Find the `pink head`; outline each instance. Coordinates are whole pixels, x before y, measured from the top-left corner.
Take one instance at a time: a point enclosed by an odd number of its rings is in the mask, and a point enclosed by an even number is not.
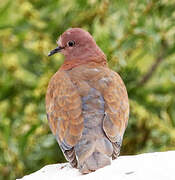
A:
[[[66,59],[64,60],[69,61],[80,61],[78,62],[85,61],[94,61],[98,62],[102,61],[106,61],[106,58],[104,54],[100,48],[99,48],[91,35],[86,31],[80,28],[71,28],[64,32],[60,37],[57,43],[58,45],[58,47],[51,51],[48,55],[49,56],[50,56],[58,52],[60,52],[64,55]]]

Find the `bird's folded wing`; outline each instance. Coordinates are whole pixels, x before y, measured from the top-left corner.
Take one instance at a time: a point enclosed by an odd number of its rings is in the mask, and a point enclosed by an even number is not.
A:
[[[120,143],[122,140],[125,129],[127,125],[129,114],[129,108],[128,97],[126,89],[124,84],[122,80],[118,74],[112,71],[111,70],[109,84],[108,83],[108,88],[105,89],[103,94],[105,102],[105,114],[106,112],[103,122],[103,128],[107,136],[111,141],[112,142],[117,143],[115,142]]]
[[[49,84],[46,96],[46,108],[48,120],[53,134],[55,135],[58,142],[60,146],[63,151],[69,150],[77,143],[81,136],[83,129],[83,124],[82,109],[81,100],[79,95],[76,89],[72,83],[68,75],[63,71],[58,71],[52,78]]]

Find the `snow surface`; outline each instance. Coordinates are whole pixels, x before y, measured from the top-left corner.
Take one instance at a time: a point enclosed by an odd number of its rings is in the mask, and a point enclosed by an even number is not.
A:
[[[32,174],[25,176],[19,180],[75,180],[73,179],[82,180],[107,180],[108,178],[111,180],[175,180],[175,151],[168,151],[166,152],[161,152],[149,153],[132,156],[121,156],[117,159],[111,162],[112,164],[89,174],[85,175],[81,175],[78,170],[71,167],[69,163],[59,164],[48,165],[44,167],[38,171]]]

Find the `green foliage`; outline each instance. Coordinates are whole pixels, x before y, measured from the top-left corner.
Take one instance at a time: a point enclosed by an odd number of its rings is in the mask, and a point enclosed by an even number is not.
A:
[[[121,154],[134,154],[153,151],[162,151],[175,149],[175,36],[175,0],[137,0],[133,1],[125,0],[70,0],[18,0],[14,1],[10,0],[5,0],[0,2],[0,118],[0,180],[5,179],[14,179],[39,169],[46,164],[53,163],[64,162],[65,160],[56,142],[49,129],[45,113],[45,94],[49,79],[57,70],[63,61],[63,56],[59,55],[48,58],[47,53],[56,46],[55,42],[60,34],[70,27],[82,27],[89,31],[94,37],[99,45],[107,55],[110,67],[121,75],[127,87],[130,100],[130,117],[128,127],[124,139]]]

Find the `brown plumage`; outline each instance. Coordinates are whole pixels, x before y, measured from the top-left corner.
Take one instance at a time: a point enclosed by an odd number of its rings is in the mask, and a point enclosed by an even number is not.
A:
[[[118,157],[122,143],[123,135],[127,125],[129,113],[129,106],[127,92],[124,83],[118,74],[108,68],[107,64],[106,57],[99,47],[96,44],[91,35],[87,32],[79,28],[71,28],[62,34],[58,42],[58,47],[49,53],[49,56],[55,53],[60,52],[65,55],[65,61],[61,67],[50,80],[46,96],[46,107],[47,115],[50,127],[58,142],[66,158],[71,164],[74,167],[79,169],[81,173],[88,173],[96,170],[110,164],[112,159],[116,159]]]

